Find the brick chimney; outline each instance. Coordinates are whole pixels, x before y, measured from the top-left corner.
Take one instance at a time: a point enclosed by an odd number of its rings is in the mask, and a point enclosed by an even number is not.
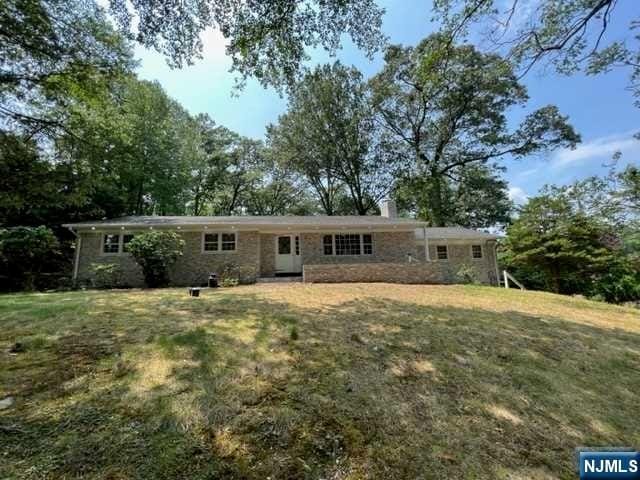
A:
[[[395,201],[388,199],[382,202],[381,207],[381,216],[389,218],[397,218],[397,210]]]

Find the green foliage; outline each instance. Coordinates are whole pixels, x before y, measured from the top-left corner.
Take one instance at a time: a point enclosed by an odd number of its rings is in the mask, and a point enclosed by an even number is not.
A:
[[[17,227],[5,229],[0,229],[0,262],[13,288],[29,290],[35,289],[38,277],[44,270],[51,259],[59,254],[59,243],[52,231],[44,226],[38,227]]]
[[[640,107],[640,50],[638,46],[639,34],[632,34],[630,39],[614,35],[607,35],[607,30],[618,20],[627,24],[630,33],[637,29],[639,18],[627,18],[617,17],[616,10],[617,4],[616,0],[587,1],[583,0],[542,0],[537,2],[535,8],[517,0],[511,0],[507,2],[492,0],[439,0],[434,3],[435,14],[443,21],[444,27],[452,35],[464,34],[472,22],[479,21],[482,29],[489,32],[485,40],[499,47],[509,46],[509,56],[526,73],[538,62],[551,63],[559,73],[570,74],[583,70],[590,75],[609,72],[613,67],[630,69],[630,88],[637,99],[636,104]],[[514,23],[513,18],[521,19]]]
[[[293,326],[291,326],[289,333],[289,337],[291,341],[297,341],[299,338],[299,333],[297,328],[294,324]]]
[[[502,250],[501,262],[530,288],[550,289],[565,293],[578,293],[616,303],[640,300],[640,230],[638,223],[638,198],[635,180],[635,167],[630,167],[620,172],[613,170],[605,177],[591,177],[568,186],[560,187],[548,186],[541,196],[533,198],[524,206],[519,217],[509,229],[507,239]]]
[[[467,263],[463,263],[456,273],[456,277],[459,282],[465,284],[479,284],[480,282],[478,273],[475,267]]]
[[[279,118],[278,125],[268,127],[269,142],[276,155],[285,166],[299,173],[313,190],[320,202],[325,213],[329,215],[337,214],[340,197],[346,195],[350,198],[352,211],[360,215],[366,215],[376,208],[378,202],[388,194],[394,185],[393,174],[397,163],[394,155],[381,145],[381,129],[376,125],[369,103],[367,87],[359,71],[336,62],[332,65],[323,65],[306,74],[290,93],[288,111]]]
[[[223,267],[220,273],[220,283],[222,287],[232,287],[237,286],[240,282],[241,277],[242,273],[240,266],[236,263],[232,262],[227,262]]]
[[[0,57],[3,66],[0,78],[0,115],[32,134],[54,137],[66,130],[61,109],[67,110],[72,104],[74,108],[90,103],[92,97],[105,90],[113,79],[132,68],[130,47],[119,34],[115,32],[101,8],[94,1],[70,0],[4,0],[0,5],[0,24],[2,28],[0,46]]]
[[[234,277],[223,277],[221,281],[221,286],[226,288],[238,286],[239,284],[239,279]]]
[[[121,268],[119,265],[110,263],[93,263],[90,265],[90,269],[96,288],[114,288],[122,285],[122,277],[123,273]]]
[[[151,288],[162,287],[167,286],[169,282],[169,269],[182,254],[185,241],[175,232],[170,232],[152,231],[135,236],[128,245],[129,251],[137,263],[141,266],[145,280],[146,285]]]
[[[533,198],[524,206],[518,219],[508,228],[505,247],[508,252],[509,266],[526,266],[537,269],[544,274],[545,288],[558,293],[582,293],[588,290],[595,276],[606,271],[612,259],[612,249],[605,244],[606,227],[595,219],[573,210],[566,197],[560,196],[542,195]]]
[[[504,185],[495,175],[497,161],[506,156],[518,158],[564,146],[573,146],[580,138],[554,106],[543,107],[529,114],[514,131],[508,127],[506,113],[510,107],[526,105],[528,97],[525,87],[519,83],[509,62],[497,55],[483,53],[470,45],[455,45],[447,35],[434,34],[413,47],[391,46],[386,49],[384,69],[370,81],[373,94],[373,104],[379,119],[392,135],[390,141],[398,153],[408,163],[403,185],[416,200],[415,211],[435,226],[443,226],[464,219],[466,206],[473,197],[479,194],[490,200],[482,202],[487,211],[475,216],[487,225],[468,218],[465,223],[486,226],[504,221],[509,209]],[[483,178],[482,182],[474,182],[474,178]],[[492,204],[502,206],[495,209]]]
[[[171,66],[180,67],[199,57],[202,50],[201,33],[206,29],[212,27],[220,31],[225,38],[226,50],[232,61],[231,70],[240,74],[243,80],[252,75],[263,85],[281,87],[293,84],[307,57],[305,47],[322,47],[331,53],[339,49],[342,34],[347,34],[356,45],[370,55],[382,44],[384,38],[381,32],[382,10],[374,0],[313,0],[306,2],[293,2],[289,0],[272,0],[256,2],[247,2],[243,0],[191,0],[139,1],[111,0],[110,9],[122,31],[131,36],[148,48],[154,48],[164,54]],[[134,17],[137,24],[134,28]]]

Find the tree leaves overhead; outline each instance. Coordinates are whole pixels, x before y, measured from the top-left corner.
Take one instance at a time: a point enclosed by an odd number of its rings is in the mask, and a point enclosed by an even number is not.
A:
[[[436,0],[434,4],[434,12],[443,22],[445,29],[452,35],[459,38],[477,22],[491,45],[505,52],[514,63],[520,65],[521,75],[525,74],[538,63],[551,63],[559,73],[571,74],[582,69],[588,74],[600,74],[617,67],[627,68],[631,71],[629,88],[637,99],[636,104],[640,106],[640,36],[637,32],[640,25],[640,16],[625,19],[619,13],[619,0],[509,0],[505,1],[489,0]],[[628,28],[628,35],[622,37],[607,35],[615,23]]]
[[[130,47],[107,21],[104,13],[95,3],[78,0],[7,0],[0,3],[0,118],[4,125],[13,124],[26,128],[31,133],[55,133],[64,128],[64,111],[51,108],[64,106],[83,101],[105,87],[107,83],[132,67]]]
[[[160,2],[153,0],[110,0],[110,9],[122,31],[148,48],[155,48],[166,56],[170,66],[179,67],[190,63],[201,55],[203,46],[199,35],[208,27],[217,28],[228,42],[226,50],[232,61],[232,70],[238,73],[243,81],[250,76],[257,78],[264,85],[282,87],[293,84],[307,56],[304,49],[321,47],[332,53],[339,49],[342,34],[347,34],[358,47],[370,55],[381,46],[383,39],[380,29],[383,10],[378,7],[374,0],[314,0],[303,2],[296,0],[168,0]]]

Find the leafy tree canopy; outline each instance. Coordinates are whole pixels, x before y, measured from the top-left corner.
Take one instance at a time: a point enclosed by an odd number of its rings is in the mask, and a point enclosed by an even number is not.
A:
[[[154,48],[164,54],[172,66],[179,67],[200,56],[202,49],[200,34],[208,27],[217,28],[228,42],[226,49],[232,60],[232,71],[238,72],[243,80],[252,75],[263,84],[279,87],[291,85],[296,78],[303,63],[307,58],[305,47],[321,47],[333,53],[340,47],[341,36],[346,33],[358,47],[371,54],[381,45],[383,38],[380,30],[383,10],[377,6],[375,0],[314,0],[303,2],[291,0],[167,0],[160,2],[153,0],[110,0],[109,9],[123,32],[146,47]]]
[[[444,198],[449,180],[459,184],[468,168],[482,166],[487,168],[503,157],[522,158],[561,147],[573,146],[581,139],[555,106],[549,105],[528,114],[517,128],[509,129],[506,116],[508,109],[515,106],[524,106],[528,99],[525,87],[519,83],[509,62],[497,55],[483,53],[470,45],[453,45],[448,35],[434,34],[415,47],[390,46],[386,51],[384,69],[370,81],[373,92],[373,104],[380,122],[394,138],[399,152],[407,163],[409,177],[422,179],[418,184],[428,184],[428,201],[419,208],[429,213],[426,217],[432,224],[441,226],[448,222]]]
[[[373,118],[367,86],[358,70],[336,62],[332,65],[323,65],[308,73],[295,86],[290,93],[288,111],[279,118],[278,125],[269,127],[268,134],[270,145],[282,162],[301,174],[316,193],[327,215],[337,214],[340,195],[345,191],[351,202],[351,211],[363,216],[375,209],[378,202],[393,189],[393,175],[397,166],[394,154],[382,147],[381,131],[377,126]]]
[[[6,0],[0,3],[0,116],[5,128],[10,124],[25,128],[31,135],[43,133],[52,136],[64,129],[64,109],[52,110],[52,106],[67,106],[84,101],[108,87],[110,80],[133,67],[130,47],[112,27],[101,8],[91,1],[73,0]]]

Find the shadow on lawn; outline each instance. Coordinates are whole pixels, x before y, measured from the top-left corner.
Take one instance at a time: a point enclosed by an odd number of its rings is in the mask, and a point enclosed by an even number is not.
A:
[[[177,300],[157,302],[156,311],[138,312],[137,323],[121,326],[110,363],[103,356],[90,361],[74,387],[62,389],[42,404],[64,402],[64,409],[42,408],[37,395],[11,413],[0,413],[0,424],[16,427],[0,431],[5,459],[12,469],[3,476],[29,478],[44,475],[101,478],[337,478],[506,478],[511,475],[572,477],[572,448],[579,445],[633,445],[640,440],[635,395],[640,384],[634,372],[640,367],[639,335],[601,329],[554,318],[539,318],[515,312],[499,313],[478,310],[432,307],[388,300],[362,299],[312,312],[248,295],[222,297],[205,297],[202,302]],[[114,373],[117,351],[142,360],[121,374]],[[106,335],[118,311],[110,313],[99,335]],[[296,341],[290,336],[293,325],[300,334]],[[119,308],[134,309],[134,303]]]

